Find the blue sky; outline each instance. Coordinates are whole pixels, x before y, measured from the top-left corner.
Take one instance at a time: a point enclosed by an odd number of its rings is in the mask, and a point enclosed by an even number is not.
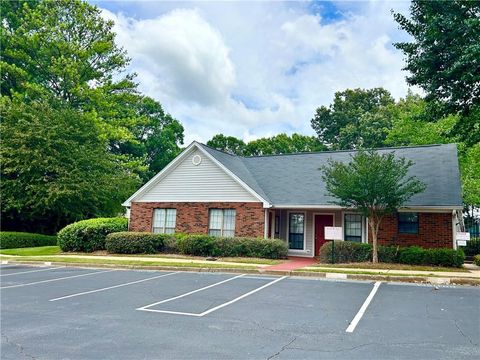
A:
[[[114,21],[118,44],[125,48],[132,59],[129,70],[138,74],[137,80],[142,92],[160,101],[166,110],[185,125],[186,144],[195,139],[205,142],[215,134],[222,133],[239,137],[247,141],[284,132],[291,133],[314,134],[309,124],[316,108],[331,103],[335,92],[350,88],[367,88],[383,86],[397,98],[404,96],[407,91],[402,54],[392,46],[393,42],[406,39],[406,35],[399,30],[391,15],[391,9],[407,14],[409,1],[390,1],[284,2],[278,1],[228,2],[90,1],[102,9],[104,17]]]

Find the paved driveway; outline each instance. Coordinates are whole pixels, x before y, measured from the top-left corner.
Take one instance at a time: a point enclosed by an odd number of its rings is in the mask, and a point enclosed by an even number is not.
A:
[[[320,280],[295,278],[212,273],[137,271],[97,269],[39,267],[1,265],[1,359],[128,359],[151,358],[180,359],[471,359],[480,357],[480,288],[442,286],[437,290],[430,286]]]

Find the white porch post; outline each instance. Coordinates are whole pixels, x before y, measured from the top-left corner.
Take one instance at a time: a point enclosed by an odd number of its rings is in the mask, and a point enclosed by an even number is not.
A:
[[[264,210],[264,238],[267,239],[268,237],[268,225],[269,227],[268,220],[268,214],[269,210],[268,208]]]

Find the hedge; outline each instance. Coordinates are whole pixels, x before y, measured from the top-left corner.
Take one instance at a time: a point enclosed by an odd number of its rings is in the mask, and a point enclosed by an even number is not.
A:
[[[117,232],[107,235],[105,243],[106,250],[110,253],[129,254],[140,254],[138,253],[148,254],[160,252],[164,249],[164,244],[167,239],[172,239],[176,243],[176,239],[172,235],[160,234],[156,234],[145,232]]]
[[[258,238],[230,237],[213,237],[206,235],[187,235],[178,239],[178,248],[180,253],[188,255],[209,256],[234,257],[256,257],[274,259],[286,258],[288,250],[284,241]]]
[[[116,218],[99,218],[81,221],[68,225],[58,232],[58,244],[63,251],[68,251],[91,252],[98,250],[105,250],[105,239],[108,234],[127,230],[127,218],[118,217]]]
[[[462,247],[466,256],[474,256],[478,254],[480,254],[480,238],[472,238],[471,240],[467,241],[467,245],[464,247]]]
[[[473,263],[478,266],[480,266],[480,254],[476,255],[474,257]]]
[[[53,246],[57,245],[57,237],[53,236],[40,234],[23,232],[0,232],[0,249],[22,248],[31,247],[49,246]]]
[[[446,248],[430,249],[426,249],[416,246],[407,247],[385,246],[378,246],[378,252],[379,262],[390,263],[400,263],[412,265],[426,265],[452,267],[460,267],[463,265],[465,256],[462,250],[455,250]],[[347,241],[335,241],[334,263],[362,262],[371,261],[372,257],[372,246],[369,244],[358,243]],[[326,263],[332,263],[332,242],[328,242],[322,246],[320,253],[320,261]]]
[[[172,235],[135,232],[117,232],[107,236],[106,247],[107,251],[113,253],[155,253],[160,252],[175,253],[179,253],[187,255],[202,256],[241,257],[258,257],[274,259],[285,258],[288,250],[285,243],[280,240],[270,240],[258,238],[246,238],[240,237],[232,238],[214,237],[206,235],[198,235],[176,234]]]

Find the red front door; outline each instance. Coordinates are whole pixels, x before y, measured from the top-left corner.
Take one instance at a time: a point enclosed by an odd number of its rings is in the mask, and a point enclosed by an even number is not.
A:
[[[325,237],[325,232],[324,230],[325,226],[333,226],[333,215],[315,215],[315,256],[318,256],[320,251],[321,246],[326,242]]]

